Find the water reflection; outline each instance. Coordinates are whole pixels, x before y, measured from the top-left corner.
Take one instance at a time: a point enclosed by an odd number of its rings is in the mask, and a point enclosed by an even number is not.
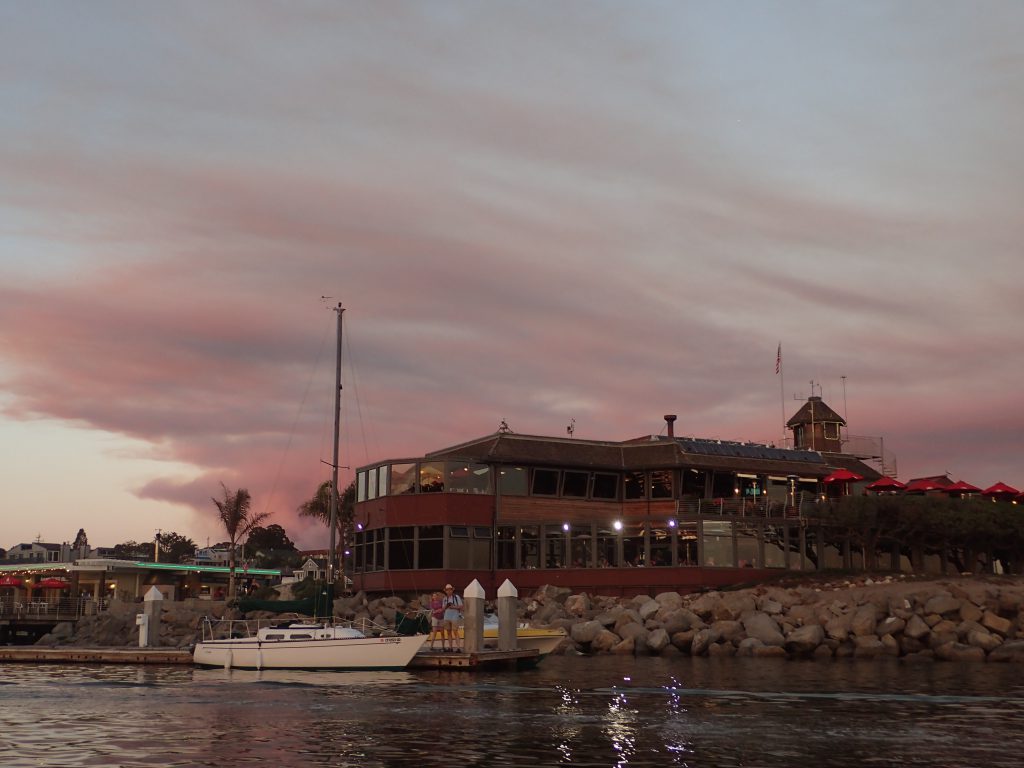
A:
[[[932,765],[997,768],[1016,766],[1024,744],[1024,686],[1015,667],[992,665],[915,667],[872,662],[805,664],[756,660],[550,658],[534,671],[519,673],[468,673],[451,671],[340,673],[192,669],[176,667],[0,666],[0,694],[0,765],[11,768],[34,766],[205,766],[262,764],[278,766],[427,766],[442,762],[469,765],[686,766],[690,768],[747,765],[765,766]]]

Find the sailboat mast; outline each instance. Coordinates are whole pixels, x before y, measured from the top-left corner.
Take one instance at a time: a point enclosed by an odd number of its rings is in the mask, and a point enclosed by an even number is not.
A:
[[[336,533],[339,510],[338,476],[339,458],[340,410],[341,398],[342,320],[344,310],[340,302],[335,309],[337,316],[336,382],[335,389],[332,471],[330,506],[330,523],[328,565],[327,574],[329,583],[333,584],[336,580]]]

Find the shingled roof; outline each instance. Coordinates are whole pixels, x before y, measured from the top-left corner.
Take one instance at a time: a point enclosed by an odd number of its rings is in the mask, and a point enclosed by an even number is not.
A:
[[[786,426],[790,428],[795,426],[823,422],[837,422],[846,427],[846,420],[825,404],[819,396],[813,396],[787,421]]]
[[[643,440],[632,440],[624,442],[593,441],[571,438],[535,436],[502,432],[425,454],[426,459],[462,459],[479,461],[598,469],[621,470],[682,467],[704,469],[741,469],[780,474],[796,473],[813,476],[826,476],[829,470],[822,455],[816,451],[783,449],[753,443],[658,436]]]

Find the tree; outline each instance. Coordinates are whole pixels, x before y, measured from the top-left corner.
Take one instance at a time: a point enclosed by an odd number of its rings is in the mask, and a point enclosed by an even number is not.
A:
[[[270,512],[254,513],[251,508],[251,496],[247,489],[241,488],[234,492],[229,491],[222,482],[223,500],[211,497],[219,512],[220,519],[229,538],[229,581],[228,598],[233,599],[236,595],[236,581],[235,574],[238,542],[270,516]]]
[[[72,550],[78,551],[89,546],[88,542],[88,538],[83,528],[80,528],[72,545]]]
[[[193,540],[174,532],[162,532],[159,541],[160,561],[170,563],[182,563],[195,556],[197,546]]]
[[[272,524],[266,527],[256,526],[250,531],[246,546],[262,567],[274,567],[291,564],[297,559],[297,551],[294,543],[290,540],[282,526],[276,524]]]
[[[113,546],[113,554],[115,559],[128,560],[138,560],[151,559],[152,553],[151,545],[139,543],[133,540],[124,542]]]
[[[339,501],[336,523],[337,546],[344,551],[353,522],[356,493],[355,488],[355,483],[353,479],[345,489]],[[331,481],[325,481],[318,488],[313,498],[303,503],[298,509],[300,516],[313,518],[320,521],[324,526],[330,528]]]

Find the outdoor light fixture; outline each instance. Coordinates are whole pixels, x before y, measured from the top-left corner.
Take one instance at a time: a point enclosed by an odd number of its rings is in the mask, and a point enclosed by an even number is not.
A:
[[[363,531],[363,526],[361,523],[357,523],[357,530],[361,531],[362,529]]]
[[[667,523],[668,527],[673,528],[676,526],[676,522],[674,519],[670,519]]]
[[[568,532],[569,532],[570,528],[570,523],[566,522],[562,524],[563,531]]]
[[[616,520],[613,524],[613,528],[617,531],[621,531],[623,526],[622,522],[618,520]]]

